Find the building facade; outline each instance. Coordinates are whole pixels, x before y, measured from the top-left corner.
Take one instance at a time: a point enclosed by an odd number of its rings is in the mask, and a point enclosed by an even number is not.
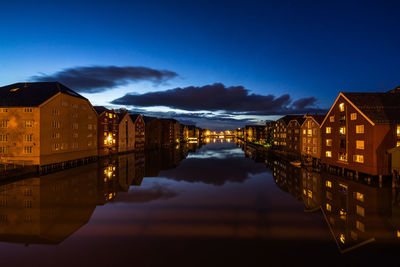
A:
[[[134,144],[135,150],[144,150],[145,146],[145,124],[142,115],[138,114],[130,114],[131,119],[134,124],[135,128],[134,137]]]
[[[135,148],[135,125],[132,120],[128,112],[120,112],[118,113],[119,119],[118,140],[118,152],[122,153],[127,152],[133,151]]]
[[[0,87],[0,162],[30,165],[38,165],[42,166],[87,159],[96,158],[98,154],[97,145],[97,114],[93,107],[87,99],[61,84],[56,82],[41,82],[37,83],[19,83]]]
[[[112,154],[118,153],[118,139],[119,119],[118,115],[112,110],[109,110],[102,106],[95,106],[94,108],[98,115],[98,150],[99,156],[104,156]]]
[[[160,148],[161,147],[162,139],[162,126],[161,122],[158,118],[152,117],[143,116],[143,119],[145,123],[145,148],[148,149]]]
[[[300,154],[301,150],[301,139],[300,134],[301,136],[300,130],[301,126],[303,123],[305,119],[304,117],[299,117],[290,121],[289,122],[287,126],[287,136],[286,141],[287,145],[287,149],[291,152],[298,154]]]
[[[301,126],[300,133],[301,147],[301,151],[302,159],[308,161],[313,161],[313,163],[318,164],[320,160],[321,156],[322,137],[321,134],[320,125],[324,119],[326,115],[306,115],[305,120]]]

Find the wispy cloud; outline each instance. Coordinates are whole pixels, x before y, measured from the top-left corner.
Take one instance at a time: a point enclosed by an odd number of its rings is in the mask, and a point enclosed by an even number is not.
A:
[[[79,66],[81,67],[67,68],[49,75],[45,74],[30,77],[31,80],[40,82],[49,81],[58,81],[77,91],[87,93],[96,93],[105,91],[119,86],[128,84],[132,82],[149,81],[155,83],[160,83],[169,80],[178,76],[178,73],[168,70],[159,70],[146,67],[136,66],[127,66],[123,67],[113,66]]]

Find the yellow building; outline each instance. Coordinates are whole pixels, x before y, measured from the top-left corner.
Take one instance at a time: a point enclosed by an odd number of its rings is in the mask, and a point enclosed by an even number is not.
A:
[[[69,162],[97,157],[97,114],[88,100],[72,90],[57,82],[40,82],[36,83],[18,83],[6,86],[0,88],[0,163],[12,163],[28,165],[37,165],[41,166],[64,162]]]

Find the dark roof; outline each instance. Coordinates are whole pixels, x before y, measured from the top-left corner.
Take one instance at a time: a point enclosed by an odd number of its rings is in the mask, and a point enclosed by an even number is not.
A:
[[[30,106],[38,106],[56,94],[60,92],[65,94],[87,100],[87,99],[82,96],[74,91],[68,88],[60,83],[56,82],[36,82],[32,83],[17,83],[1,87],[0,88],[0,106],[7,107]]]
[[[308,115],[306,116],[311,117],[320,125],[321,125],[326,116],[327,115]]]
[[[142,116],[145,123],[147,123],[153,121],[155,119],[159,119],[155,117],[146,116]]]
[[[138,114],[129,114],[129,115],[131,118],[134,123],[138,117],[142,115]]]
[[[299,117],[295,119],[298,121],[298,122],[300,126],[303,124],[306,119],[306,117],[305,119],[303,115],[302,117]]]
[[[283,117],[278,120],[279,121],[281,121],[285,122],[286,125],[288,125],[288,123],[292,120],[297,119],[303,117],[302,115],[287,115]]]
[[[104,112],[108,112],[109,110],[103,106],[94,106],[95,111],[100,115],[101,114]]]
[[[384,93],[342,93],[345,97],[349,99],[357,108],[373,122],[376,124],[395,123],[400,123],[400,93],[390,92]]]

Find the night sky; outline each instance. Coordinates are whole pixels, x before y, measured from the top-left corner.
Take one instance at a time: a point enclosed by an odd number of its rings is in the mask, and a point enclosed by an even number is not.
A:
[[[195,123],[199,126],[213,129],[232,128],[276,118],[288,113],[321,113],[328,109],[340,91],[363,91],[370,92],[388,90],[400,85],[400,1],[171,1],[50,1],[0,1],[0,85],[29,81],[59,81],[89,98],[93,105],[104,105],[110,108],[124,107],[130,110],[151,115],[176,118],[184,123]]]

